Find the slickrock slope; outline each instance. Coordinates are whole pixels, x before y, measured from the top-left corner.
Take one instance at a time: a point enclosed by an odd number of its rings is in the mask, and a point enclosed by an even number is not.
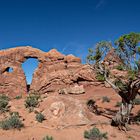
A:
[[[32,58],[36,58],[39,62],[38,67],[34,72],[32,82],[29,90],[30,92],[34,90],[39,92],[42,94],[49,92],[56,91],[60,90],[62,88],[72,86],[79,84],[81,85],[82,84],[87,85],[92,83],[95,82],[95,75],[88,65],[85,65],[81,64],[81,59],[72,55],[68,55],[66,56],[58,52],[57,50],[53,49],[48,52],[44,52],[38,49],[30,47],[31,46],[26,46],[24,47],[18,47],[0,51],[0,93],[9,95],[10,97],[14,97],[18,95],[25,94],[27,93],[27,85],[26,78],[24,72],[22,68],[22,63],[24,63],[27,59]],[[9,72],[9,68],[11,68],[14,70],[11,72]]]

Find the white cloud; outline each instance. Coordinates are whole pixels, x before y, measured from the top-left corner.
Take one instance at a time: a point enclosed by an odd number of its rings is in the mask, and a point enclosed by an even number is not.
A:
[[[71,54],[75,55],[76,56],[81,58],[82,62],[86,62],[85,61],[88,51],[88,46],[90,45],[86,44],[83,44],[75,42],[68,42],[68,44],[67,42],[63,48],[62,48],[60,52],[66,55]]]

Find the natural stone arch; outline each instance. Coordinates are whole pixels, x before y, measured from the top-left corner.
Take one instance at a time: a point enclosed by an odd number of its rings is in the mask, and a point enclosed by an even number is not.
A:
[[[21,66],[28,58],[35,58],[40,62],[38,63],[42,63],[47,60],[45,58],[45,53],[37,49],[30,47],[16,47],[18,48],[14,48],[6,50],[0,51],[0,93],[5,93],[5,92],[10,96],[14,96],[22,94],[26,94],[27,92],[27,87],[26,78],[24,74],[24,72]],[[10,68],[14,69],[13,70],[13,71],[9,73],[7,70]]]
[[[66,56],[58,52],[57,50],[53,49],[48,52],[44,52],[38,49],[30,47],[31,46],[27,46],[25,47],[18,47],[0,51],[0,93],[9,95],[10,97],[14,97],[21,94],[26,96],[27,92],[27,87],[26,78],[24,74],[24,72],[22,68],[22,63],[24,63],[27,59],[32,58],[34,58],[38,60],[38,66],[33,75],[32,82],[30,86],[30,92],[33,91],[37,91],[41,94],[58,91],[60,88],[67,87],[71,86],[75,84],[81,84],[80,82],[88,84],[94,81],[95,81],[95,77],[93,73],[93,72],[88,65],[85,65],[81,64],[81,62],[80,58],[78,58],[72,55],[68,55]],[[13,71],[9,73],[7,70],[8,67],[13,68]],[[78,79],[82,79],[82,81],[80,80]]]
[[[33,76],[34,73],[38,67],[39,62],[37,58],[27,58],[22,64],[22,68],[24,72],[26,78],[27,90],[29,93],[30,89],[30,85],[32,84]]]

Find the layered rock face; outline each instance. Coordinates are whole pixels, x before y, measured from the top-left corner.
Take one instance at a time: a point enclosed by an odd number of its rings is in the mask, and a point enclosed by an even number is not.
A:
[[[114,49],[111,49],[107,54],[103,62],[107,68],[112,69],[113,69],[117,66],[120,65],[124,64],[123,63],[119,56],[116,54]]]
[[[36,58],[39,62],[38,67],[34,72],[32,82],[30,86],[29,92],[33,91],[37,91],[42,94],[50,92],[58,91],[62,88],[70,87],[71,86],[80,85],[91,84],[91,83],[96,81],[94,72],[93,71],[88,65],[85,65],[81,64],[81,62],[80,58],[78,58],[72,55],[68,55],[66,56],[60,53],[56,50],[55,49],[51,50],[48,52],[44,52],[38,49],[30,47],[31,46],[28,46],[24,47],[18,47],[0,51],[0,93],[2,94],[6,94],[11,97],[15,97],[15,96],[23,94],[27,94],[27,85],[26,78],[24,72],[22,68],[22,63],[24,63],[27,59],[32,58]],[[10,72],[9,69],[13,69]]]

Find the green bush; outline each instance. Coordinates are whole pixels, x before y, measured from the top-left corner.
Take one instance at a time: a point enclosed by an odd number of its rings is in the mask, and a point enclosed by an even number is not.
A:
[[[103,74],[97,73],[96,75],[96,79],[101,82],[105,81],[105,78]]]
[[[41,140],[53,140],[53,137],[51,136],[46,136]]]
[[[14,113],[11,113],[9,118],[4,120],[0,121],[0,127],[5,130],[14,129],[19,129],[24,126],[19,117],[19,114],[16,112],[12,112]]]
[[[135,98],[133,102],[134,102],[135,105],[140,105],[140,98]]]
[[[37,113],[36,116],[36,120],[41,123],[44,119],[45,121],[45,116],[41,113]]]
[[[122,102],[117,102],[115,106],[116,107],[120,107],[122,104]]]
[[[103,98],[102,96],[102,100],[103,104],[105,102],[110,102],[110,98],[106,96],[104,96]]]
[[[139,125],[140,125],[140,109],[137,113],[138,114],[135,116],[133,121],[135,121],[133,122]]]
[[[114,84],[123,91],[127,91],[128,87],[126,83],[125,85],[121,80],[117,79],[114,81]]]
[[[0,95],[0,113],[2,113],[6,111],[8,111],[8,107],[9,99],[6,95]]]
[[[0,100],[5,100],[9,101],[9,97],[3,94],[0,94]]]
[[[32,108],[37,107],[37,106],[39,103],[39,101],[38,101],[40,97],[41,96],[30,94],[29,94],[26,99],[25,102],[25,107],[31,109],[32,111]]]
[[[117,69],[121,71],[125,70],[125,67],[124,66],[120,64],[121,65],[116,66],[116,70]]]
[[[87,106],[93,105],[97,102],[92,99],[90,99],[86,102]]]
[[[128,79],[134,80],[137,74],[137,71],[135,70],[129,70],[128,73]]]
[[[22,95],[19,95],[14,98],[18,100],[22,98]]]
[[[108,139],[107,134],[108,133],[101,133],[99,129],[95,127],[91,129],[92,130],[86,131],[84,133],[84,138],[92,140],[97,140]]]

